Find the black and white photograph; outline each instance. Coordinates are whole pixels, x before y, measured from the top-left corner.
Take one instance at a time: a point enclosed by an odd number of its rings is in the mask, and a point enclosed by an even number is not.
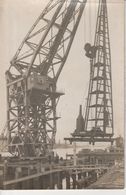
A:
[[[125,28],[124,21],[124,0],[0,0],[0,190],[60,190],[115,189],[124,189],[125,177],[125,171],[124,167],[125,163],[124,153],[125,149],[124,120],[124,45]]]

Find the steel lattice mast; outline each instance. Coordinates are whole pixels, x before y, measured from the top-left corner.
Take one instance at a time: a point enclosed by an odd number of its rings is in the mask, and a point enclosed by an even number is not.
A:
[[[77,120],[77,126],[75,132],[72,134],[73,138],[65,138],[65,140],[76,141],[82,141],[91,143],[100,142],[109,142],[113,143],[112,137],[114,133],[113,128],[113,111],[112,90],[112,86],[111,63],[110,41],[109,36],[108,20],[107,9],[107,5],[106,0],[99,0],[98,14],[97,16],[95,36],[94,45],[92,46],[88,42],[85,46],[86,55],[90,60],[90,76],[89,87],[85,115],[84,119],[80,107],[80,112],[79,116]]]
[[[56,121],[58,118],[56,114],[56,108],[59,98],[63,94],[57,91],[56,86],[57,81],[68,55],[80,20],[87,0],[73,0],[69,1],[65,0],[51,0],[28,33],[11,62],[11,65],[9,69],[6,73],[7,87],[7,130],[9,151],[13,154],[20,156],[35,156],[41,154],[47,154],[48,150],[53,147],[55,141],[56,127]]]
[[[90,58],[91,65],[90,74],[90,81],[89,88],[85,118],[85,131],[88,131],[93,130],[94,132],[98,132],[98,134],[103,133],[104,136],[113,134],[113,113],[112,92],[112,86],[111,65],[111,59],[110,46],[109,33],[108,24],[107,7],[106,0],[101,0],[99,3],[98,16],[97,21],[95,38],[94,47],[91,48],[92,51],[89,50],[87,54],[88,57]],[[96,53],[93,57],[93,48]],[[88,55],[89,53],[92,52],[90,57]]]

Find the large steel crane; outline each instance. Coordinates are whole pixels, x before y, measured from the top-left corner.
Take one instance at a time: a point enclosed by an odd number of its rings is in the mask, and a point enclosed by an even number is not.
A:
[[[88,142],[93,144],[96,142],[109,142],[113,143],[112,135],[114,135],[113,120],[113,112],[112,89],[112,84],[111,61],[110,42],[109,35],[108,20],[107,9],[107,5],[106,0],[100,0],[99,3],[97,19],[95,37],[93,46],[89,43],[86,44],[85,47],[86,56],[90,59],[90,78],[88,94],[85,115],[83,119],[82,113],[82,109],[80,106],[80,111],[79,116],[77,120],[77,125],[75,130],[71,138],[65,138],[65,140],[70,140],[71,142],[75,141],[79,141]]]
[[[13,154],[22,157],[27,157],[47,154],[52,147],[55,141],[56,129],[56,121],[58,118],[56,112],[56,108],[59,98],[63,93],[57,91],[56,84],[68,55],[77,29],[87,0],[50,0],[50,1],[30,30],[24,39],[12,60],[8,71],[6,71],[7,91],[7,122],[8,150]]]

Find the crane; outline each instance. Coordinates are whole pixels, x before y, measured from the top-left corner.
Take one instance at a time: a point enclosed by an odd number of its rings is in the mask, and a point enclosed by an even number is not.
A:
[[[107,5],[106,0],[100,0],[99,3],[97,18],[95,35],[93,47],[90,43],[86,43],[85,48],[84,46],[85,51],[85,55],[90,59],[90,77],[88,94],[86,107],[85,116],[82,116],[82,106],[80,106],[80,110],[79,115],[77,119],[77,123],[76,128],[71,138],[65,138],[65,140],[69,140],[71,142],[81,142],[79,141],[92,143],[93,145],[97,142],[109,142],[113,143],[114,138],[112,138],[114,134],[113,119],[113,109],[112,90],[112,86],[111,55],[110,46],[109,29],[108,24]]]
[[[91,66],[90,75],[90,79],[88,96],[86,109],[85,118],[85,128],[88,132],[88,130],[92,130],[96,136],[100,134],[104,137],[106,136],[110,137],[114,135],[113,128],[113,111],[112,90],[112,84],[111,63],[111,59],[110,44],[109,33],[108,24],[107,7],[106,0],[102,0],[100,4],[99,3],[98,16],[96,27],[96,32],[95,37],[94,46],[91,47],[90,43],[85,45],[86,54],[90,59],[90,68]]]
[[[56,123],[57,119],[59,118],[56,113],[56,108],[60,97],[64,93],[57,91],[57,82],[65,63],[73,41],[82,15],[86,4],[87,0],[50,0],[49,2],[27,34],[17,51],[10,63],[10,68],[6,71],[7,101],[7,131],[8,151],[12,154],[21,157],[35,157],[39,155],[47,155],[52,148],[55,142],[56,128],[57,130]]]

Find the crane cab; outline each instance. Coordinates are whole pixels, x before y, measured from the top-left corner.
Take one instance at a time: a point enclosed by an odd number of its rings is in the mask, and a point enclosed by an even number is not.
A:
[[[29,94],[30,98],[29,96],[30,103],[31,105],[35,105],[39,104],[38,105],[45,101],[45,100],[49,98],[47,97],[52,97],[57,99],[58,98],[62,95],[65,95],[61,92],[57,92],[55,86],[55,84],[51,78],[45,75],[40,75],[36,73],[33,73],[33,74],[29,76],[27,86],[28,84],[28,91],[30,92]]]
[[[45,75],[38,75],[37,73],[33,73],[33,74],[29,76],[28,81],[28,90],[34,89],[39,90],[45,90],[49,91],[51,87],[52,85],[53,87],[53,83],[52,79]]]

